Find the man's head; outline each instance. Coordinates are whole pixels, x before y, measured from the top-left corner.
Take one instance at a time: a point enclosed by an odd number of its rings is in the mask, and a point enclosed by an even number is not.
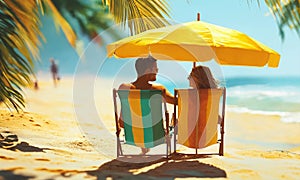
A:
[[[146,78],[150,81],[155,81],[156,79],[156,75],[158,71],[157,64],[157,60],[150,56],[146,58],[138,58],[136,61],[135,66],[138,77],[139,78],[141,77]]]

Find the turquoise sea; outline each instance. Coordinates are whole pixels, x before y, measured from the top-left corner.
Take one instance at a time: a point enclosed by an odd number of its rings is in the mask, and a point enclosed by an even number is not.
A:
[[[279,115],[283,118],[280,119],[285,122],[300,122],[300,77],[278,77],[258,78],[245,77],[241,78],[230,78],[226,79],[226,86],[228,90],[227,95],[227,104],[232,106],[232,110],[240,112],[246,112],[262,114]]]
[[[242,113],[246,112],[256,114],[277,115],[281,116],[281,120],[284,122],[295,122],[300,123],[300,77],[234,77],[230,78],[226,78],[221,84],[227,88],[227,97],[226,102],[227,106],[227,110],[235,112]],[[167,87],[172,93],[174,88],[177,87],[172,84],[166,84]],[[185,84],[180,87],[181,88],[189,85]]]

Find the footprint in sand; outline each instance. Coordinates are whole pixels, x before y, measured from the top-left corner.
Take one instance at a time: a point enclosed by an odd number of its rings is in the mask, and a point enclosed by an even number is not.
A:
[[[5,141],[10,142],[14,142],[18,141],[18,139],[17,135],[13,134],[6,136]]]
[[[0,148],[9,148],[14,146],[18,143],[19,139],[18,139],[17,135],[10,133],[12,132],[6,131],[4,131],[0,133]]]
[[[40,124],[34,124],[34,126],[42,127],[41,126]],[[28,120],[31,122],[36,122],[32,119]]]
[[[8,157],[4,156],[0,156],[0,159],[7,160],[15,160],[15,158]]]
[[[35,160],[40,161],[47,161],[47,162],[51,160],[44,158],[35,158]]]

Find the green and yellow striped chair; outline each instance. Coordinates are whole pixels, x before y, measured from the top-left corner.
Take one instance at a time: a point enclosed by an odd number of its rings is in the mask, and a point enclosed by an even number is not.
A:
[[[226,88],[220,88],[218,89],[176,89],[174,94],[178,99],[178,106],[174,105],[174,119],[178,119],[175,122],[175,136],[178,135],[177,139],[177,143],[185,146],[191,148],[195,148],[197,154],[197,149],[204,148],[217,143],[220,143],[218,155],[223,156],[224,150],[224,120],[225,112]],[[220,104],[221,104],[221,116],[219,113]],[[222,95],[224,100],[220,103],[221,97]],[[176,151],[176,142],[174,142],[174,148]],[[218,132],[218,122],[220,128]],[[215,152],[210,154],[216,154]]]
[[[139,90],[135,89],[125,90],[119,90],[113,89],[114,98],[115,114],[117,142],[117,157],[122,156],[123,154],[121,146],[120,136],[120,130],[119,119],[122,119],[122,123],[124,128],[125,139],[125,143],[128,144],[143,148],[151,148],[164,143],[167,143],[166,156],[168,157],[169,150],[170,146],[169,137],[169,131],[167,127],[169,123],[169,119],[167,109],[165,111],[166,126],[164,130],[163,123],[163,117],[162,104],[166,102],[164,102],[162,96],[162,91],[158,90]],[[119,97],[121,106],[121,118],[118,117],[116,97]]]

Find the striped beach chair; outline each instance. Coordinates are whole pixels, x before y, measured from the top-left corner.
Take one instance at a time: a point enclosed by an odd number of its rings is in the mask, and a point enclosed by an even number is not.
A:
[[[178,99],[178,106],[174,105],[174,119],[178,119],[175,122],[175,135],[178,135],[177,139],[177,143],[185,146],[191,148],[195,148],[197,154],[198,154],[197,149],[204,148],[217,143],[220,143],[218,153],[210,153],[213,154],[217,154],[223,157],[224,151],[224,120],[225,112],[226,88],[220,88],[218,89],[176,89],[174,94]],[[219,115],[220,104],[223,105],[222,106],[221,111],[221,115]],[[176,143],[174,139],[174,148],[176,151]],[[220,101],[222,95],[224,100],[220,103]],[[218,134],[218,123],[220,128]]]
[[[115,114],[117,142],[117,157],[123,156],[123,153],[121,145],[120,137],[119,137],[121,129],[119,125],[119,119],[118,115],[116,97],[119,97],[121,106],[121,118],[124,125],[125,143],[128,144],[143,148],[151,148],[161,144],[166,143],[167,144],[166,153],[166,157],[168,157],[170,146],[169,137],[169,131],[167,127],[169,123],[169,116],[167,111],[165,108],[165,114],[166,126],[164,130],[163,123],[163,117],[162,104],[164,103],[164,107],[166,108],[165,102],[163,100],[162,95],[162,91],[158,90],[138,90],[134,89],[128,90],[118,90],[114,89],[113,92],[114,100]]]

